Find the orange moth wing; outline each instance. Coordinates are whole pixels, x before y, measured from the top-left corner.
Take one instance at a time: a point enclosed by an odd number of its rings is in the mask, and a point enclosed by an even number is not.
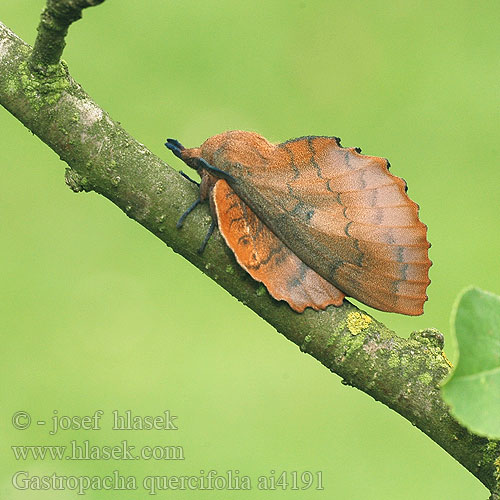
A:
[[[329,305],[342,305],[344,294],[301,261],[287,246],[283,244],[234,192],[225,180],[218,180],[214,185],[212,193],[219,229],[227,244],[234,253],[238,262],[254,279],[263,283],[274,298],[278,300],[286,300],[292,309],[302,313],[307,306],[317,310],[325,309]]]
[[[404,181],[388,172],[388,164],[385,159],[361,155],[356,150],[341,148],[336,138],[308,137],[277,145],[264,178],[254,169],[252,177],[243,177],[235,186],[235,191],[244,198],[252,198],[252,207],[282,241],[286,241],[294,252],[307,264],[342,291],[366,304],[381,310],[412,315],[422,314],[427,296],[425,292],[429,283],[428,270],[431,264],[428,258],[429,243],[426,238],[426,226],[418,219],[418,207],[406,194]]]
[[[429,280],[428,271],[431,264],[428,255],[427,227],[418,218],[418,205],[407,196],[405,182],[388,171],[389,164],[386,159],[362,155],[355,148],[343,148],[336,137],[303,137],[275,145],[254,132],[232,131],[209,138],[200,148],[183,150],[179,155],[190,165],[198,169],[202,178],[202,197],[209,196],[215,206],[213,191],[220,181],[216,178],[224,176],[229,186],[273,236],[306,266],[343,293],[380,310],[412,315],[422,314]],[[226,228],[224,236],[240,262],[242,249],[228,236],[230,228]],[[294,300],[284,292],[282,298],[291,304]],[[216,167],[218,172],[207,172],[206,165]],[[218,216],[220,226],[224,225],[222,211]],[[257,228],[257,221],[247,226]],[[330,304],[338,300],[333,294]]]

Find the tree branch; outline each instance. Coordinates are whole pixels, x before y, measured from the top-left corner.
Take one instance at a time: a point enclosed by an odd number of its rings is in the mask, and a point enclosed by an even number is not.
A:
[[[71,77],[64,64],[57,64],[64,45],[64,36],[71,21],[79,18],[82,8],[100,1],[48,1],[47,9],[54,20],[58,19],[57,29],[50,31],[43,13],[37,41],[33,50],[0,22],[0,103],[59,155],[67,163],[66,182],[73,191],[94,191],[103,195],[172,248],[191,262],[306,352],[343,378],[343,383],[356,387],[401,414],[441,446],[489,488],[493,495],[500,493],[500,443],[473,434],[454,420],[440,396],[439,385],[450,369],[443,352],[443,335],[432,329],[413,333],[409,339],[402,338],[347,301],[340,308],[330,307],[321,313],[308,309],[302,314],[295,313],[285,303],[276,301],[241,269],[219,235],[215,234],[201,257],[196,251],[212,219],[206,206],[194,212],[179,231],[175,222],[198,195],[195,187],[134,139],[89,97]],[[63,4],[73,6],[65,11]]]
[[[36,40],[29,61],[31,71],[42,71],[49,66],[58,64],[62,54],[65,44],[65,37],[71,24],[81,18],[83,9],[88,7],[97,5],[105,1],[103,0],[47,0],[46,8],[42,12]]]

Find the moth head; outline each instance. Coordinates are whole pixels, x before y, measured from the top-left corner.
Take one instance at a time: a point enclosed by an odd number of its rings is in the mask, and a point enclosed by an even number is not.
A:
[[[201,167],[199,160],[201,156],[201,152],[200,148],[191,148],[187,149],[183,149],[180,153],[180,157],[187,165],[196,170],[197,170]]]

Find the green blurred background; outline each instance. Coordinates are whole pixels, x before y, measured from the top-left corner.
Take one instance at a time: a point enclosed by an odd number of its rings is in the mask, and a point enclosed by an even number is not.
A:
[[[0,112],[2,184],[0,190],[0,326],[2,333],[0,397],[0,499],[78,498],[74,492],[15,491],[10,482],[13,472],[26,469],[33,475],[106,475],[116,469],[141,480],[146,475],[198,475],[200,470],[237,470],[254,478],[274,471],[323,471],[324,490],[262,492],[256,489],[237,492],[168,491],[158,497],[191,498],[486,499],[487,489],[433,442],[398,415],[360,392],[343,386],[338,378],[287,340],[109,202],[95,193],[74,195],[64,184],[64,165],[55,154],[2,108]],[[256,130],[274,142],[309,134],[341,136],[344,146],[361,146],[364,153],[390,158],[393,173],[407,179],[410,196],[421,205],[421,219],[428,225],[433,265],[424,316],[415,318],[369,311],[405,337],[416,328],[437,327],[449,338],[449,314],[456,294],[470,283],[499,294],[500,269],[498,131],[498,41],[495,23],[500,3],[491,1],[381,1],[357,2],[317,0],[204,1],[122,0],[86,10],[83,19],[71,27],[64,56],[72,75],[94,99],[140,141],[178,169],[182,164],[162,147],[165,137],[176,137],[188,146],[199,145],[205,138],[228,129]],[[110,446],[126,438],[132,445],[183,445],[185,461],[15,461],[10,445],[67,444],[72,439]],[[50,437],[46,427],[34,425],[26,431],[12,429],[12,413],[26,409],[34,420],[49,420],[56,409],[60,415],[91,415],[97,409],[105,410],[101,431],[66,431]],[[0,20],[32,45],[43,0],[17,0],[0,4]],[[167,409],[178,416],[179,431],[110,431],[113,409],[155,416]],[[148,498],[146,491],[131,492],[88,492],[86,498]],[[446,350],[451,359],[457,356],[448,342]]]

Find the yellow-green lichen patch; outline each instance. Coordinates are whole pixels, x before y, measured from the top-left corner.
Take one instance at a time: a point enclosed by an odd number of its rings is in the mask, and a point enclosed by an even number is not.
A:
[[[332,332],[329,337],[327,341],[327,347],[333,345],[341,335],[345,328],[345,321],[340,321],[338,325],[334,327]]]
[[[229,263],[226,267],[226,273],[230,274],[234,274],[235,272],[235,271],[234,267],[230,264]]]
[[[352,335],[357,335],[366,329],[371,324],[372,320],[369,316],[363,313],[359,312],[352,312],[348,314],[347,321],[347,327]]]
[[[425,385],[429,385],[432,381],[432,376],[430,373],[424,372],[426,373],[423,373],[418,376],[418,380],[423,384]]]
[[[308,344],[312,341],[312,336],[308,334],[308,335],[305,336],[303,341],[301,345],[299,346],[301,351],[305,352],[307,349]]]
[[[38,75],[31,72],[26,61],[19,65],[21,86],[26,96],[30,101],[33,108],[37,111],[44,105],[53,105],[58,102],[63,93],[70,85],[65,73],[59,64],[47,66],[44,70],[44,75]]]
[[[7,82],[7,93],[9,94],[13,94],[17,91],[17,87],[15,79],[11,78],[9,78],[9,79]]]
[[[388,366],[391,368],[396,368],[401,363],[400,360],[399,356],[395,353],[391,353],[388,360]]]
[[[267,292],[265,286],[261,284],[260,284],[255,292],[256,295],[260,297],[260,296],[264,296]]]
[[[336,340],[335,344],[338,351],[343,353],[343,359],[347,358],[360,352],[361,349],[365,340],[363,336],[339,335]]]

